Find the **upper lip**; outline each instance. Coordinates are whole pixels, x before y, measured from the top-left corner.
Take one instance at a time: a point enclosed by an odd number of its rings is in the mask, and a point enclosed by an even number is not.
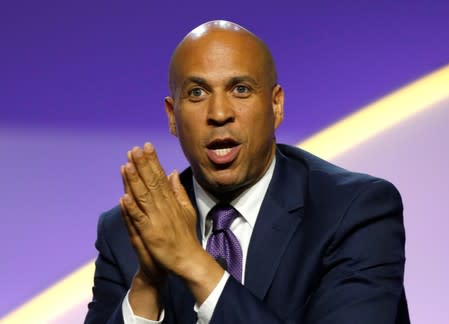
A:
[[[218,138],[213,140],[206,145],[207,149],[218,149],[229,148],[234,147],[239,145],[240,143],[235,140],[231,138]]]

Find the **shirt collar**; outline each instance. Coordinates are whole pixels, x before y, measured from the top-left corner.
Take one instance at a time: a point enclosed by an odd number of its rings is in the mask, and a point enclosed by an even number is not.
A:
[[[263,176],[252,186],[246,190],[232,201],[231,204],[240,214],[253,229],[262,203],[273,175],[276,161],[275,155],[269,167]],[[206,219],[209,212],[219,201],[205,190],[199,184],[193,176],[193,185],[197,207],[198,207],[201,232],[204,238]]]

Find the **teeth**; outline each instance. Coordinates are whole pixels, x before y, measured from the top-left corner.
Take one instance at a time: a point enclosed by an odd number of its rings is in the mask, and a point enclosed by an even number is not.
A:
[[[231,148],[226,148],[224,149],[216,149],[214,150],[215,154],[219,156],[223,156],[227,154],[231,151]]]

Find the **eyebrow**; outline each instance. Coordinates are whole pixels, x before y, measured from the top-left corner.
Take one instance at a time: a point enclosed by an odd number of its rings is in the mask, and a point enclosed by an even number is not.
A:
[[[247,75],[241,75],[243,76],[239,76],[233,77],[226,82],[226,87],[229,88],[239,83],[246,82],[248,82],[252,84],[256,87],[259,85],[257,81],[253,78]],[[204,78],[196,76],[189,76],[183,83],[182,88],[184,88],[190,83],[194,83],[208,89],[210,86],[208,82]]]
[[[228,88],[229,88],[239,83],[246,82],[248,82],[252,84],[256,87],[258,86],[258,82],[253,78],[249,76],[245,75],[241,76],[237,76],[230,79],[226,84]]]
[[[184,88],[190,83],[194,83],[206,88],[209,88],[209,86],[206,80],[203,78],[195,76],[190,76],[183,82],[182,87],[183,88]]]

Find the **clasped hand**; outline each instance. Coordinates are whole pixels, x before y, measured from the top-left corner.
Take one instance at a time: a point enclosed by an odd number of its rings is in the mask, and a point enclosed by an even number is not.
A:
[[[196,234],[196,213],[179,178],[179,174],[175,171],[167,177],[159,163],[153,144],[145,143],[144,148],[134,147],[128,154],[128,163],[121,167],[121,174],[123,179],[125,194],[120,200],[120,205],[123,219],[125,223],[133,246],[140,262],[140,268],[137,274],[144,277],[148,284],[158,286],[163,282],[168,271],[181,275],[188,269],[189,256],[202,250]]]

